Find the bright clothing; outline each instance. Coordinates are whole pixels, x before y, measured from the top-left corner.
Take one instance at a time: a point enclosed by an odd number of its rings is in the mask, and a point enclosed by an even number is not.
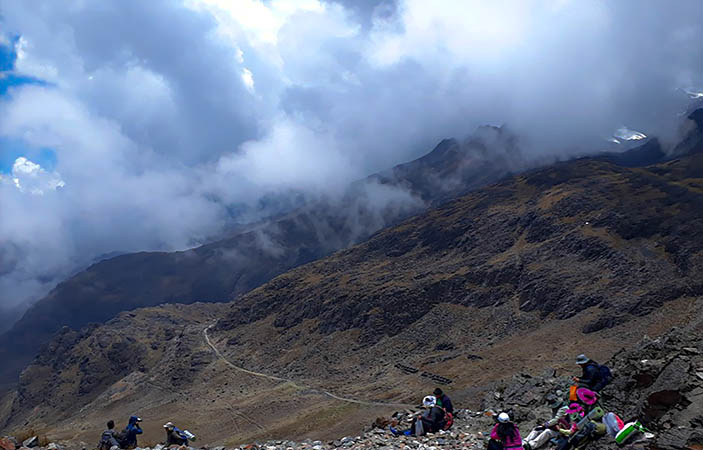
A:
[[[501,441],[497,433],[497,428],[502,424],[496,424],[493,429],[491,433],[490,438],[497,441],[502,442],[504,449],[513,449],[522,447],[522,439],[517,425],[514,426],[514,433],[512,436],[508,436],[505,441]]]

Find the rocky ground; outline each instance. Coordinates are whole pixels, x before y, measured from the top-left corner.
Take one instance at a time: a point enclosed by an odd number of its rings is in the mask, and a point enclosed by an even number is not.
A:
[[[624,448],[671,449],[685,449],[700,450],[703,446],[703,336],[700,323],[692,323],[689,327],[673,329],[659,338],[653,339],[646,337],[633,348],[619,352],[607,362],[614,375],[613,381],[603,392],[601,403],[605,410],[617,413],[625,422],[639,420],[654,434],[654,439],[629,442]],[[546,405],[557,391],[566,392],[571,382],[569,376],[557,376],[555,369],[539,373],[520,373],[505,381],[496,382],[492,390],[486,393],[479,410],[459,409],[456,414],[454,425],[451,430],[423,437],[395,436],[389,431],[389,425],[404,429],[414,411],[408,410],[397,412],[390,417],[379,417],[360,435],[328,440],[309,439],[296,442],[287,440],[264,440],[237,446],[201,448],[212,450],[223,450],[227,448],[281,450],[286,449],[454,449],[477,449],[485,447],[487,436],[493,424],[493,414],[502,410],[511,410],[524,436],[536,425],[549,418],[551,413]],[[62,449],[67,450],[94,448],[90,443],[59,441],[36,450]],[[606,436],[588,445],[591,449],[615,448],[616,444],[610,437]],[[0,450],[13,450],[20,447],[9,439],[0,440]],[[163,446],[158,445],[144,450],[162,450]]]
[[[483,448],[486,437],[482,432],[489,432],[494,421],[491,417],[491,412],[475,412],[468,410],[458,410],[455,423],[450,431],[442,431],[436,434],[421,437],[407,436],[394,436],[389,430],[388,425],[393,424],[401,428],[408,421],[410,411],[399,412],[386,422],[382,421],[383,428],[378,428],[375,423],[373,428],[358,436],[346,436],[332,441],[306,440],[298,442],[286,440],[276,440],[247,444],[227,448],[276,450],[299,449],[309,449],[313,450],[330,449],[365,449],[369,448],[378,449],[454,449]],[[46,447],[37,447],[33,450],[75,450],[92,447],[73,443],[60,443],[51,443]],[[143,446],[141,450],[160,450],[165,449],[161,444],[152,448]],[[225,450],[227,447],[202,447],[209,450]],[[15,448],[5,448],[0,443],[0,448],[7,450],[15,450]],[[19,446],[17,450],[29,450]]]

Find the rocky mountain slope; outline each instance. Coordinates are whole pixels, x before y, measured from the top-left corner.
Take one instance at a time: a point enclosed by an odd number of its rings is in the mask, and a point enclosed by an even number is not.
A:
[[[438,208],[379,233],[365,243],[281,275],[231,305],[228,316],[219,321],[216,330],[229,338],[235,348],[242,330],[257,324],[271,326],[286,334],[304,328],[319,341],[336,332],[357,331],[353,347],[365,347],[394,336],[429,313],[436,305],[449,304],[478,308],[506,306],[516,311],[537,312],[542,320],[568,318],[593,307],[599,314],[582,329],[587,334],[648,314],[670,300],[703,296],[703,242],[696,232],[703,224],[703,194],[699,177],[703,170],[703,154],[698,153],[649,168],[631,169],[587,159],[557,165],[515,177]],[[247,354],[242,358],[268,360],[270,355]]]
[[[0,337],[0,382],[11,382],[52,334],[65,325],[77,330],[88,323],[106,321],[122,311],[165,303],[217,302],[230,300],[262,284],[289,269],[317,259],[365,239],[372,233],[437,203],[497,180],[511,171],[527,167],[530,163],[521,158],[515,137],[503,128],[483,127],[463,143],[453,139],[443,141],[431,152],[419,159],[353,184],[341,199],[324,199],[270,220],[248,226],[229,238],[182,252],[145,252],[122,255],[99,262],[61,283],[45,297],[32,306],[12,329]]]
[[[211,442],[248,442],[261,438],[330,438],[355,432],[372,417],[395,410],[394,403],[413,403],[437,384],[445,385],[460,404],[478,408],[482,393],[494,390],[496,381],[520,372],[552,367],[565,373],[573,372],[572,356],[585,351],[600,361],[641,340],[642,335],[659,336],[673,326],[699,325],[703,303],[703,238],[696,232],[703,224],[703,147],[699,139],[686,156],[643,168],[628,168],[597,159],[569,161],[509,178],[375,234],[366,242],[287,272],[229,304],[168,305],[125,313],[105,325],[61,333],[22,374],[19,388],[0,404],[7,429],[34,423],[60,436],[85,439],[108,417],[121,418],[138,411],[156,432],[145,439],[159,439],[159,422],[180,421]],[[204,340],[206,330],[216,353]]]

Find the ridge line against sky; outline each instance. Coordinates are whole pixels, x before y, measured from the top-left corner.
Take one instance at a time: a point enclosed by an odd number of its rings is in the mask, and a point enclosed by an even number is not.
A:
[[[446,137],[464,137],[481,124],[507,125],[519,136],[522,152],[535,157],[566,156],[597,149],[623,125],[672,143],[690,96],[703,86],[703,2],[697,1],[471,1],[453,2],[399,1],[231,0],[60,2],[48,0],[0,1],[0,263],[0,313],[16,315],[68,275],[106,252],[186,249],[221,233],[231,224],[275,213],[270,198],[340,192],[348,182],[418,157]]]

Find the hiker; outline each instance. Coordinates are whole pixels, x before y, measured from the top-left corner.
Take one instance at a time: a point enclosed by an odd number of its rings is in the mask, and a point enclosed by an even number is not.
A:
[[[447,413],[453,414],[454,412],[453,406],[450,398],[443,392],[441,388],[438,387],[434,389],[433,393],[437,401],[437,405],[443,408]]]
[[[407,435],[422,436],[428,433],[435,433],[443,429],[445,416],[444,409],[438,406],[435,396],[426,396],[423,400],[423,406],[425,409],[420,415],[413,418],[410,428],[404,431],[399,431],[390,426],[390,430],[395,436],[400,434]]]
[[[166,433],[166,446],[176,445],[180,446],[183,445],[188,446],[188,441],[187,436],[180,430],[171,422],[167,422],[164,426]]]
[[[422,423],[423,433],[421,434],[431,433],[435,433],[442,429],[444,425],[445,414],[444,409],[437,405],[436,397],[432,396],[426,396],[423,400],[423,405],[426,409],[420,417],[420,422]]]
[[[603,410],[599,407],[595,407],[589,412],[584,414],[584,410],[576,403],[570,405],[570,409],[566,412],[570,414],[572,425],[571,429],[566,429],[560,430],[563,436],[557,443],[557,450],[568,450],[572,448],[582,448],[589,442],[604,436],[607,432],[607,427],[601,420],[603,417]]]
[[[609,383],[611,376],[610,370],[607,366],[601,365],[587,357],[585,354],[579,354],[576,359],[576,363],[582,367],[582,377],[574,377],[574,379],[581,387],[585,387],[595,392],[599,392]]]
[[[509,414],[505,412],[501,412],[497,417],[497,422],[490,434],[490,441],[488,447],[490,450],[499,446],[503,449],[522,449],[522,439],[518,428],[511,420]]]
[[[126,449],[133,449],[137,447],[137,435],[144,433],[139,424],[143,420],[137,416],[132,415],[129,419],[128,425],[123,432],[124,437],[121,448]]]
[[[558,398],[564,393],[557,391],[557,396],[548,397],[548,403],[553,413],[553,417],[542,425],[538,426],[531,431],[523,441],[523,446],[525,450],[534,450],[544,445],[552,439],[559,436],[558,425],[564,425],[564,421],[568,420],[567,416],[568,404]]]
[[[107,429],[102,433],[100,442],[98,446],[98,450],[109,450],[115,447],[120,448],[120,442],[122,439],[122,435],[114,429],[115,425],[114,420],[109,420],[107,423]]]

